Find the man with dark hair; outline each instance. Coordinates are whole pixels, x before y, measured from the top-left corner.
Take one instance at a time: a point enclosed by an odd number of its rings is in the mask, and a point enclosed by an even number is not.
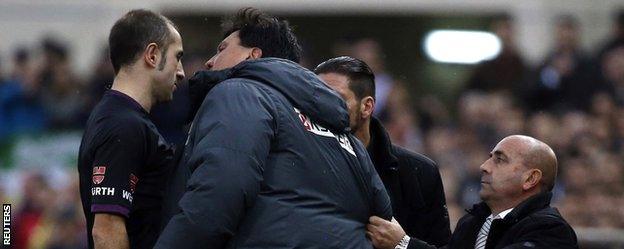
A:
[[[152,248],[157,239],[161,217],[161,204],[166,180],[173,154],[172,149],[164,140],[148,117],[150,109],[156,102],[170,101],[177,82],[184,77],[181,59],[183,51],[181,36],[171,21],[161,15],[145,10],[132,10],[116,22],[112,28],[109,37],[110,55],[116,74],[111,89],[107,91],[90,115],[80,147],[78,167],[80,178],[80,194],[87,223],[89,248]]]
[[[421,239],[431,244],[439,246],[447,244],[450,237],[449,219],[446,208],[444,191],[437,165],[427,157],[392,144],[386,131],[379,120],[372,116],[375,106],[375,78],[372,71],[365,62],[355,58],[344,56],[328,60],[318,65],[314,71],[328,85],[340,94],[345,101],[349,110],[351,131],[366,147],[375,167],[381,178],[390,196],[394,216],[398,221],[388,221],[376,218],[371,218],[372,223],[386,225],[380,228],[388,228],[388,234],[387,243],[381,244],[373,240],[374,245],[378,248],[409,248],[410,236]],[[396,247],[404,244],[404,247]]]
[[[219,44],[218,51],[205,65],[210,71],[201,71],[190,80],[193,85],[203,85],[196,90],[206,95],[194,119],[177,173],[183,175],[174,185],[187,186],[182,192],[171,191],[173,201],[179,200],[177,211],[166,226],[155,248],[372,248],[371,242],[366,238],[365,227],[371,215],[377,215],[390,220],[391,210],[389,198],[363,146],[349,132],[349,117],[343,101],[310,71],[293,62],[299,59],[300,47],[288,24],[252,8],[239,10],[232,20],[233,28],[225,28],[225,39]],[[282,58],[264,58],[268,56],[278,56]]]
[[[557,173],[557,159],[552,149],[544,143],[534,138],[520,135],[514,135],[507,137],[500,141],[490,153],[490,157],[480,166],[481,172],[481,189],[479,194],[483,202],[475,205],[459,221],[447,247],[457,249],[516,248],[543,248],[574,249],[578,248],[577,239],[574,231],[555,208],[549,206]],[[385,237],[376,226],[371,226],[370,231],[373,240]],[[437,248],[417,239],[414,239],[414,248]]]

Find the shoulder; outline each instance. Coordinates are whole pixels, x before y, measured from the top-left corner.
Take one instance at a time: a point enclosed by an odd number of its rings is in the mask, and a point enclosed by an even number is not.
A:
[[[254,80],[241,78],[231,78],[217,84],[208,94],[208,96],[229,96],[252,95],[256,95],[264,93],[270,90],[269,88],[261,83]]]
[[[531,225],[550,226],[550,227],[555,226],[560,226],[566,228],[571,228],[571,227],[558,211],[557,209],[549,206],[545,208],[538,210],[532,213],[522,220],[527,223]]]
[[[413,152],[408,150],[404,148],[393,144],[392,147],[393,153],[397,158],[399,162],[399,167],[405,170],[415,170],[420,172],[424,176],[435,176],[439,175],[439,170],[436,163],[431,159],[419,153]]]
[[[515,230],[518,236],[538,236],[542,238],[558,238],[562,241],[576,241],[576,235],[573,229],[554,207],[547,207],[533,212],[516,223],[512,229]]]
[[[108,113],[97,117],[92,128],[97,133],[106,136],[112,136],[128,138],[137,137],[137,135],[143,135],[146,125],[143,119],[137,114],[129,112],[120,112],[114,113]]]
[[[275,96],[277,91],[261,83],[254,80],[241,78],[232,78],[221,82],[218,84],[209,92],[204,101],[214,101],[216,103],[228,104],[232,102],[244,105],[255,105],[260,104],[271,109],[276,107],[272,103],[276,101]]]

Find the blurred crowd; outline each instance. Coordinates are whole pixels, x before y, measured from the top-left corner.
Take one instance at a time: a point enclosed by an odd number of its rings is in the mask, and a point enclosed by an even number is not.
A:
[[[453,103],[444,102],[435,93],[412,95],[407,89],[408,82],[400,81],[386,69],[382,45],[372,38],[354,40],[336,47],[336,55],[348,55],[365,60],[376,73],[377,94],[375,115],[381,119],[395,143],[430,157],[437,162],[443,179],[452,227],[467,207],[478,201],[480,167],[497,141],[510,134],[526,134],[544,141],[555,149],[559,160],[559,175],[555,190],[554,204],[573,227],[624,228],[624,180],[624,12],[616,18],[612,36],[590,53],[580,48],[580,26],[573,16],[561,16],[554,21],[553,48],[539,65],[532,66],[525,62],[514,44],[514,25],[512,19],[504,17],[494,21],[491,28],[503,42],[503,51],[495,58],[478,64]],[[0,76],[0,147],[23,135],[81,129],[92,108],[112,82],[114,76],[106,48],[102,52],[87,80],[75,76],[72,70],[68,45],[55,39],[45,38],[38,48],[18,48],[12,55],[11,73]],[[80,205],[75,168],[71,165],[66,168],[71,180],[55,188],[44,171],[28,171],[20,175],[20,196],[10,199],[0,183],[0,201],[13,204],[14,248],[84,248],[86,241],[84,218]],[[172,143],[180,145],[185,139],[184,123],[188,116],[188,89],[183,83],[175,94],[173,103],[154,108],[151,115],[162,134]],[[186,56],[184,60],[187,76],[201,68],[205,58],[197,56]]]

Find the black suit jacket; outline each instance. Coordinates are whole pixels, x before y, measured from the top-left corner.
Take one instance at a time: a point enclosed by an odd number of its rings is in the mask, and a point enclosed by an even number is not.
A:
[[[372,118],[370,125],[371,140],[367,149],[375,167],[390,197],[394,216],[409,236],[417,238],[434,245],[439,246],[446,245],[450,237],[450,228],[443,187],[438,168],[432,160],[420,154],[412,152],[392,144],[386,131],[377,118]]]
[[[526,200],[517,206],[503,219],[497,219],[493,221],[488,236],[485,249],[508,249],[533,248],[538,249],[542,248],[573,249],[578,249],[577,238],[575,232],[559,213],[556,209],[550,206],[550,200],[553,194],[549,192],[545,192],[536,195]],[[461,218],[457,225],[456,229],[451,238],[448,248],[457,249],[473,249],[475,245],[477,235],[486,218],[491,214],[489,207],[483,202],[473,206],[464,217]],[[419,245],[414,248],[436,248],[427,245],[421,241],[414,241]]]

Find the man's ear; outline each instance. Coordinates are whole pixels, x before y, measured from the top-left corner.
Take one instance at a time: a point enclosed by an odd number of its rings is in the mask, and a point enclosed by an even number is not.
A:
[[[531,189],[536,186],[540,183],[543,175],[542,174],[541,170],[537,169],[531,169],[523,174],[523,184],[522,186],[524,191]]]
[[[160,50],[157,44],[155,43],[152,43],[148,44],[145,50],[143,57],[146,64],[150,67],[155,68],[158,66],[160,58]]]
[[[368,119],[372,114],[374,110],[375,104],[375,100],[370,96],[366,96],[368,97],[364,97],[360,102],[361,108],[360,107],[361,113],[361,115],[363,119]]]
[[[250,59],[257,59],[262,57],[262,50],[260,48],[254,47],[253,47],[250,52],[249,60]]]

